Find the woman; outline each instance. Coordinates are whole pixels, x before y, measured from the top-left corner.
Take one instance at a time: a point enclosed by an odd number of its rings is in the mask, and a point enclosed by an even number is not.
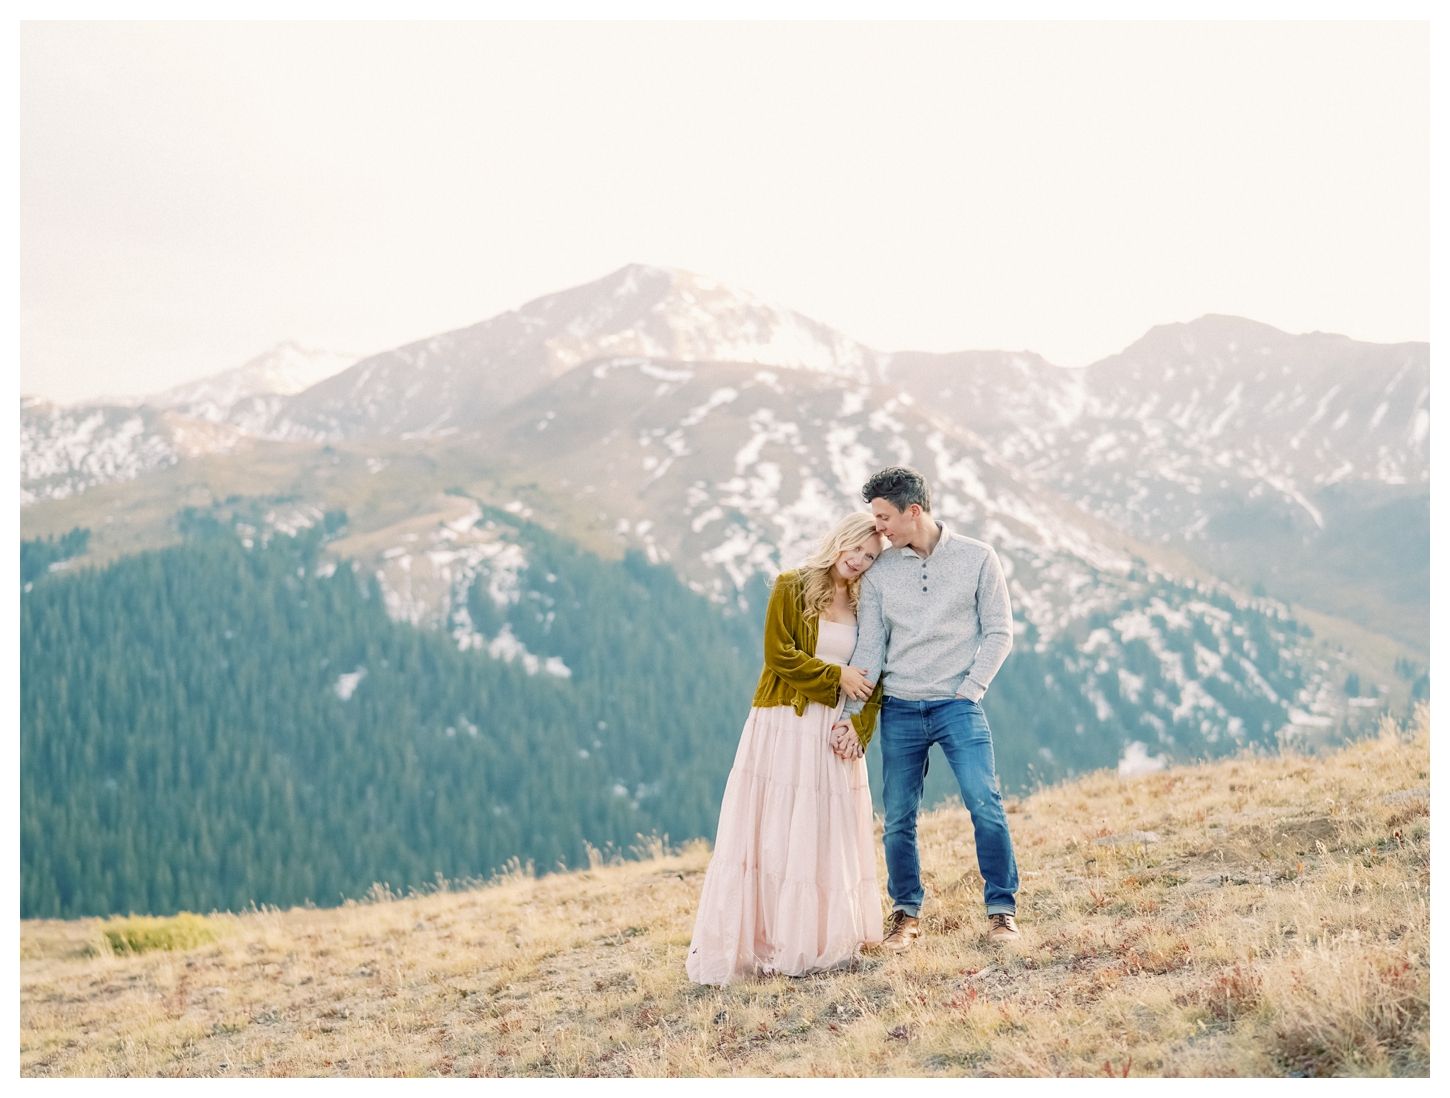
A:
[[[861,669],[847,665],[857,637],[855,612],[860,578],[885,547],[869,515],[853,514],[841,521],[800,569],[779,575],[766,612],[763,670],[724,793],[714,853],[706,875],[686,967],[693,982],[720,985],[754,973],[796,975],[827,969],[853,960],[864,943],[881,941],[881,912],[865,759],[842,760],[832,752],[829,738],[847,697],[870,701],[854,722],[859,737],[868,739],[879,702]]]

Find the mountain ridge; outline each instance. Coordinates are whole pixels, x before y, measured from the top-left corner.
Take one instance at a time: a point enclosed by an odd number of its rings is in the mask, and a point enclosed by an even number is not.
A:
[[[865,377],[875,352],[809,318],[690,272],[632,264],[590,283],[542,297],[478,323],[413,342],[361,360],[350,369],[285,405],[273,429],[279,436],[333,441],[361,431],[422,437],[479,422],[585,361],[603,357],[639,356],[695,361],[704,359],[753,362],[767,367],[813,369],[854,377]],[[420,377],[425,374],[434,387],[428,404],[418,407]]]
[[[1373,345],[1331,333],[1293,335],[1259,321],[1212,312],[1191,321],[1156,325],[1122,351],[1084,367],[1058,367],[1031,351],[878,352],[808,317],[690,272],[633,263],[593,282],[541,297],[483,321],[364,357],[299,391],[288,385],[249,386],[242,380],[290,346],[285,344],[239,368],[141,400],[143,404],[233,426],[247,435],[333,442],[355,434],[379,433],[422,437],[474,427],[586,360],[615,357],[752,362],[768,368],[810,370],[857,381],[884,381],[931,401],[946,389],[943,402],[962,425],[979,431],[1036,474],[1064,456],[1052,453],[1051,425],[1066,428],[1090,415],[1102,427],[1133,408],[1108,375],[1127,369],[1140,382],[1146,356],[1191,352],[1202,335],[1210,334],[1233,355],[1240,339],[1254,338],[1297,349],[1295,367],[1327,348],[1337,355],[1403,353],[1425,383],[1408,386],[1408,454],[1398,455],[1386,431],[1406,419],[1406,409],[1380,411],[1371,427],[1378,449],[1377,479],[1394,483],[1418,483],[1427,479],[1428,345],[1415,343]],[[960,375],[970,397],[954,401],[942,371]],[[1352,474],[1340,461],[1315,473],[1316,483]],[[1217,352],[1206,362],[1183,364],[1200,372],[1222,368]],[[1173,382],[1178,371],[1159,368],[1159,385]],[[1357,479],[1363,479],[1367,454],[1359,452]],[[214,391],[227,384],[234,390],[224,398]],[[1327,399],[1348,405],[1337,389]],[[1273,460],[1257,472],[1276,474]],[[22,449],[40,445],[22,438]]]
[[[1261,322],[1211,313],[1194,321],[1156,326],[1121,352],[1078,370],[1059,369],[1037,357],[1003,353],[893,356],[891,381],[982,436],[1023,471],[1095,516],[1144,541],[1170,544],[1203,566],[1244,587],[1263,585],[1282,597],[1330,612],[1346,612],[1342,588],[1351,588],[1349,612],[1356,621],[1425,649],[1428,644],[1429,347],[1423,343],[1371,344],[1332,334],[1291,335]],[[1364,539],[1364,529],[1393,529],[1390,539]]]
[[[571,535],[669,560],[698,591],[745,608],[841,511],[860,507],[859,485],[875,467],[916,462],[933,483],[940,516],[997,546],[1014,575],[1013,601],[1040,644],[1087,644],[1095,614],[1126,623],[1113,601],[1156,597],[1132,573],[1172,575],[1176,567],[1155,561],[1177,554],[1235,587],[1233,614],[1250,614],[1254,590],[1307,603],[1414,644],[1420,636],[1428,571],[1428,531],[1417,424],[1428,421],[1428,356],[1336,337],[1301,337],[1221,314],[1155,328],[1119,354],[1083,370],[1061,369],[1028,352],[880,353],[791,312],[691,273],[636,265],[469,326],[370,357],[289,398],[265,432],[145,409],[89,412],[93,425],[52,419],[27,428],[59,454],[29,491],[23,528],[58,533],[89,525],[95,555],[175,536],[172,515],[184,505],[224,510],[230,496],[277,495],[276,522],[292,529],[302,511],[348,510],[363,560],[402,606],[440,623],[457,610],[456,564],[434,563],[431,538],[460,516],[429,500],[446,488],[539,517]],[[1406,579],[1400,586],[1359,584],[1360,602],[1346,604],[1341,577],[1355,570],[1353,537],[1367,514],[1398,525],[1381,572]],[[1293,705],[1311,724],[1348,714],[1328,671],[1310,670]],[[1229,672],[1190,668],[1163,646],[1147,665],[1188,682]],[[126,476],[154,481],[157,491],[105,492],[87,505],[77,495]],[[113,525],[121,499],[147,499],[145,523]],[[1058,669],[1090,695],[1104,673]],[[1127,658],[1130,637],[1115,634],[1105,667]],[[1164,606],[1205,604],[1180,583]],[[76,471],[105,442],[120,456]],[[1152,705],[1165,731],[1179,699]],[[1165,645],[1177,627],[1166,617],[1149,632]],[[1385,696],[1400,689],[1374,657]],[[1208,637],[1219,611],[1196,609]],[[1329,479],[1349,453],[1355,474]]]

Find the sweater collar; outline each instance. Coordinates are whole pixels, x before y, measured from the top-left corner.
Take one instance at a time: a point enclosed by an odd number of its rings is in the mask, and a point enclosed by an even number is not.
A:
[[[940,535],[936,549],[932,552],[932,556],[939,554],[947,544],[953,535],[949,527],[942,521],[935,521],[940,531]],[[915,558],[920,558],[920,554],[907,545],[900,550],[903,556]]]

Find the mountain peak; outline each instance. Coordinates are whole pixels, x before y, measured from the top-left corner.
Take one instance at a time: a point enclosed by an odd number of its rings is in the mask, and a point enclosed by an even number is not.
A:
[[[305,346],[295,341],[286,340],[250,359],[240,366],[176,386],[146,398],[144,402],[154,407],[176,409],[203,419],[218,420],[225,418],[237,403],[251,398],[292,396],[339,372],[356,360],[357,356]]]
[[[1145,350],[1160,351],[1168,347],[1179,346],[1191,354],[1200,351],[1226,352],[1230,354],[1251,348],[1260,353],[1277,353],[1295,346],[1316,348],[1316,354],[1334,348],[1341,352],[1352,352],[1356,349],[1372,354],[1389,347],[1426,347],[1423,343],[1408,341],[1396,344],[1371,343],[1340,333],[1317,330],[1303,333],[1290,332],[1264,322],[1232,314],[1206,313],[1194,319],[1155,325],[1121,352],[1100,361],[1107,362]]]
[[[710,278],[680,269],[631,263],[597,280],[535,299],[482,322],[370,357],[291,400],[278,422],[279,432],[290,437],[337,438],[365,432],[426,437],[472,427],[587,361],[610,358],[645,358],[684,362],[729,362],[826,374],[864,383],[881,380],[888,358],[817,321]]]
[[[531,301],[515,312],[519,317],[556,319],[565,314],[575,314],[566,326],[567,335],[590,342],[598,336],[612,353],[684,361],[734,361],[781,368],[803,369],[878,381],[887,358],[826,325],[790,309],[772,303],[751,292],[682,268],[631,263],[597,280]],[[564,349],[559,361],[571,367],[595,355],[593,346]]]

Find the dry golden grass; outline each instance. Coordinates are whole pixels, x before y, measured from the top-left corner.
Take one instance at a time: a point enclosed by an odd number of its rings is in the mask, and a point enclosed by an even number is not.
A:
[[[21,935],[21,1065],[24,1076],[597,1075],[1428,1075],[1429,1064],[1429,719],[1423,708],[1412,723],[1324,759],[1248,757],[1121,782],[1108,772],[1042,791],[1015,806],[1011,818],[1024,878],[1018,901],[1023,942],[1007,949],[987,942],[967,816],[957,807],[924,816],[921,833],[928,897],[920,945],[903,957],[865,956],[854,970],[802,979],[773,978],[716,989],[689,985],[682,968],[708,852],[703,846],[536,880],[520,873],[482,888],[314,910],[214,916],[225,936],[191,950],[118,955],[97,948],[101,920],[26,922]],[[1159,841],[1094,842],[1130,832],[1155,832]]]

